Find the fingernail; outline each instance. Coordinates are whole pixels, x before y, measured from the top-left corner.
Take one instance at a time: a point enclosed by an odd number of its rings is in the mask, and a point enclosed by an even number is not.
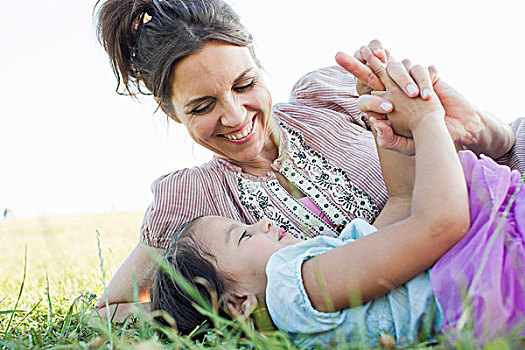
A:
[[[376,121],[376,118],[374,117],[369,117],[369,120],[372,125],[375,125]]]
[[[378,136],[382,136],[383,134],[381,130],[377,127],[376,126],[374,127]]]
[[[407,92],[411,95],[415,95],[418,91],[416,86],[414,84],[410,83],[411,84],[408,84],[406,88]]]
[[[426,97],[430,96],[431,93],[429,89],[427,88],[425,88],[421,93],[421,97],[424,98],[428,98]]]
[[[381,109],[384,111],[390,111],[392,108],[393,107],[391,103],[389,102],[382,102],[380,105]]]
[[[383,56],[384,52],[383,50],[379,49],[373,49],[374,54],[378,57],[381,58]]]

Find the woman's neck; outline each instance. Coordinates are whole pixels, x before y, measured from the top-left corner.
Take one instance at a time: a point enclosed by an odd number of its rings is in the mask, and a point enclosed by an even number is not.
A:
[[[264,176],[269,172],[273,171],[272,164],[279,156],[279,150],[281,137],[279,129],[276,123],[272,120],[269,126],[270,132],[263,148],[257,158],[249,162],[242,163],[231,162],[240,167],[245,173],[256,176]]]

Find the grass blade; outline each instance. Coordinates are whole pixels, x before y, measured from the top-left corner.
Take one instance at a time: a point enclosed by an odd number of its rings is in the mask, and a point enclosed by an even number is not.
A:
[[[49,342],[49,338],[51,334],[53,316],[53,312],[51,300],[50,296],[49,281],[47,271],[46,274],[47,291],[48,311],[48,329],[46,335],[46,342]]]
[[[105,282],[106,277],[106,273],[104,267],[104,260],[102,256],[101,241],[100,236],[101,236],[100,232],[96,229],[97,246],[101,272],[102,274],[102,283],[104,288],[104,292],[106,305],[107,319],[108,331],[108,335],[110,342],[110,349],[114,349],[113,343],[112,330],[112,318],[110,314],[110,310],[107,290]]]
[[[24,264],[23,277],[17,299],[9,320],[4,333],[4,340],[8,335],[10,331],[10,327],[15,314],[14,310],[16,310],[18,306],[23,291],[26,278],[27,266],[27,245],[25,245]]]

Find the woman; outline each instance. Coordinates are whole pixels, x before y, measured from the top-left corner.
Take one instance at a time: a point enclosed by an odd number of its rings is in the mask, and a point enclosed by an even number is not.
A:
[[[418,337],[431,335],[443,325],[442,330],[453,329],[467,319],[473,322],[476,337],[480,341],[517,330],[522,333],[525,314],[524,293],[525,255],[523,231],[525,227],[525,185],[521,184],[519,173],[497,165],[490,158],[477,159],[473,152],[463,151],[457,156],[444,122],[442,106],[429,85],[428,100],[407,98],[388,76],[403,68],[392,61],[385,67],[369,53],[364,52],[371,67],[378,69],[396,111],[387,115],[396,129],[413,134],[417,150],[416,173],[411,209],[405,220],[378,230],[361,219],[355,219],[345,228],[339,238],[318,237],[305,241],[297,239],[265,219],[252,226],[220,217],[201,217],[184,224],[166,251],[163,267],[171,266],[200,292],[209,304],[218,301],[216,305],[227,314],[248,316],[256,307],[266,309],[275,325],[303,347],[325,347],[363,340],[370,341],[369,346],[378,346],[374,341],[381,334],[390,333],[400,345],[412,344]],[[152,308],[166,311],[182,334],[194,333],[197,328],[206,329],[207,315],[194,306],[200,302],[159,267],[152,290]],[[381,131],[385,126],[373,121],[374,127]],[[390,174],[384,167],[385,182]],[[406,166],[405,171],[408,176],[413,170]],[[385,162],[388,155],[384,153],[380,161]],[[472,302],[472,310],[464,301]],[[426,270],[433,265],[430,275]]]
[[[172,119],[183,124],[195,141],[215,153],[214,159],[199,167],[181,170],[159,178],[153,185],[154,201],[147,211],[141,228],[140,241],[114,276],[97,305],[102,316],[113,314],[113,308],[119,304],[116,320],[127,316],[133,297],[132,275],[138,282],[140,302],[148,302],[153,266],[150,254],[161,253],[180,224],[200,215],[218,215],[252,224],[265,216],[297,237],[307,238],[322,235],[336,236],[351,219],[359,217],[380,226],[390,222],[376,222],[380,210],[392,210],[390,218],[396,220],[396,206],[389,204],[405,200],[392,191],[387,195],[367,117],[359,111],[353,77],[340,68],[330,68],[313,72],[300,80],[295,87],[289,102],[272,107],[271,97],[261,77],[259,63],[254,54],[251,37],[231,8],[220,0],[196,0],[180,1],[108,0],[98,8],[98,31],[101,42],[110,56],[119,87],[123,86],[127,94],[152,94],[164,112]],[[478,123],[486,134],[502,140],[500,147],[490,148],[494,157],[502,156],[512,147],[513,139],[509,129],[483,115],[481,121],[490,120],[490,126]]]

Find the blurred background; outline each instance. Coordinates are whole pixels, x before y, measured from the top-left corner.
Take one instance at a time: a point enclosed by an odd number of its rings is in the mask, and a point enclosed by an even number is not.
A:
[[[0,22],[0,78],[1,111],[0,116],[0,209],[10,208],[13,216],[24,217],[136,210],[144,210],[152,199],[149,185],[162,174],[184,167],[200,164],[212,156],[193,143],[181,126],[168,121],[163,113],[156,112],[152,99],[143,99],[141,103],[115,93],[116,84],[106,54],[96,40],[92,19],[94,1],[45,0],[27,0],[9,3]],[[379,38],[395,57],[438,66],[441,77],[449,82],[482,109],[494,111],[508,122],[525,114],[522,97],[525,71],[522,63],[525,49],[522,43],[523,25],[519,2],[505,0],[486,2],[447,0],[436,2],[375,0],[369,1],[327,0],[322,1],[276,0],[256,1],[230,0],[254,36],[256,53],[268,74],[267,79],[275,102],[285,101],[294,82],[304,74],[317,68],[335,64],[334,55],[339,51],[353,52],[374,38]]]

